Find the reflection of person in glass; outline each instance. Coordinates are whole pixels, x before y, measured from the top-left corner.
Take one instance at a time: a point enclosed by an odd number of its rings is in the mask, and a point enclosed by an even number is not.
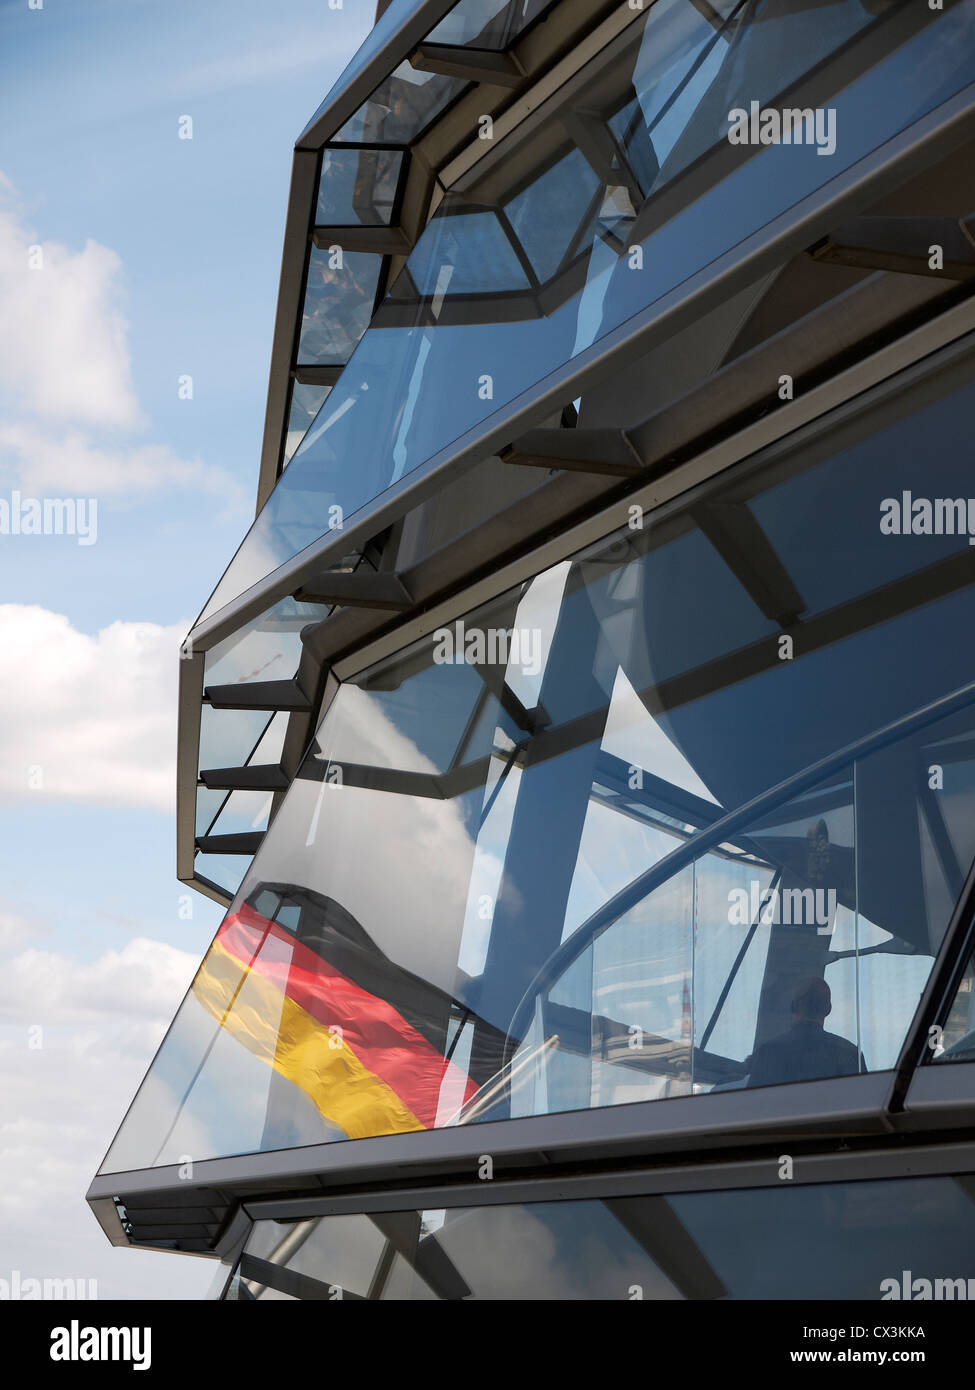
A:
[[[824,1022],[832,1010],[831,993],[826,981],[816,975],[800,981],[791,1001],[792,1025],[787,1031],[759,1046],[745,1064],[750,1086],[768,1085],[852,1074],[867,1070],[864,1058],[853,1043],[838,1035],[825,1031]]]

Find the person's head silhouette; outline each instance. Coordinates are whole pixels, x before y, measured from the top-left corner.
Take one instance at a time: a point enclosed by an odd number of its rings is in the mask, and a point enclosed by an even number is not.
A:
[[[828,985],[822,978],[814,976],[803,980],[796,989],[791,1002],[791,1011],[795,1021],[814,1023],[821,1027],[832,1009],[831,993]]]

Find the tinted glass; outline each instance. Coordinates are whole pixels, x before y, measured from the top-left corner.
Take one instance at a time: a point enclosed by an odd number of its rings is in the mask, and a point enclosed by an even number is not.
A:
[[[316,213],[316,224],[324,226],[367,225],[390,225],[403,157],[402,151],[339,149],[326,148],[324,152]]]
[[[425,43],[449,45],[464,45],[479,49],[500,50],[507,48],[534,19],[546,9],[551,0],[461,0],[427,36]]]
[[[874,16],[856,0],[791,12],[778,0],[740,6],[716,29],[689,0],[658,0],[586,69],[579,83],[555,98],[547,118],[496,143],[441,204],[333,391],[204,612],[216,610],[327,529],[330,505],[349,516],[559,367],[654,303],[829,180],[840,174],[970,80],[971,0],[944,12],[899,5]],[[804,143],[730,143],[729,111],[751,111],[751,102],[776,110],[819,109],[823,120],[802,126]],[[281,518],[300,494],[302,524],[291,532]]]
[[[293,382],[284,455],[284,464],[288,463],[328,395],[331,387],[325,386]]]
[[[417,138],[423,131],[467,85],[462,79],[418,71],[405,61],[375,90],[369,98],[332,138],[333,143],[368,143],[406,145]]]
[[[968,961],[941,1034],[929,1035],[929,1050],[924,1060],[942,1063],[975,1061],[975,953]],[[975,749],[970,747],[967,751],[975,759]],[[969,772],[973,765],[969,762]]]
[[[297,1223],[256,1222],[242,1258],[232,1296],[239,1299],[534,1300],[884,1300],[893,1298],[966,1299],[975,1296],[975,1183],[970,1175],[753,1189],[398,1212],[314,1218]]]
[[[801,1082],[892,1066],[975,849],[975,782],[962,767],[975,735],[975,663],[962,634],[975,622],[975,558],[966,518],[943,500],[965,496],[971,474],[963,435],[975,405],[967,361],[787,447],[738,468],[652,526],[628,528],[347,682],[338,693],[106,1162],[110,1168],[169,1162],[191,1146],[198,1157],[751,1086]],[[798,543],[781,552],[755,518],[787,518],[805,507],[812,477],[823,506]],[[824,611],[814,581],[827,572],[839,589]],[[939,788],[934,767],[954,769]],[[925,452],[899,446],[921,437]]]
[[[382,261],[382,256],[366,253],[345,251],[337,244],[326,248],[311,247],[297,357],[298,363],[310,365],[343,365],[351,356],[371,317],[376,295]]]
[[[309,123],[310,128],[334,100],[339,92],[349,86],[354,79],[391,39],[402,25],[419,6],[420,0],[390,0],[383,13],[368,32],[363,42],[344,69]]]

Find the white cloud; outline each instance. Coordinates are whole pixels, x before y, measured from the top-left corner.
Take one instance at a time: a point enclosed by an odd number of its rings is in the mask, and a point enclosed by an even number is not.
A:
[[[0,687],[0,724],[4,731],[4,756],[0,763],[0,802],[49,800],[173,810],[175,794],[176,699],[179,644],[187,625],[162,626],[148,623],[115,622],[93,636],[75,630],[66,616],[36,606],[0,604],[0,645],[10,677]]]
[[[12,207],[0,205],[0,301],[4,306],[4,330],[0,338],[0,378],[28,410],[92,425],[130,428],[143,423],[131,379],[120,257],[113,250],[89,239],[80,252],[53,241],[41,242]],[[11,182],[5,178],[0,188],[9,200]]]
[[[11,949],[24,944],[35,936],[38,930],[35,926],[19,916],[5,912],[0,912],[0,950]]]
[[[166,444],[127,442],[125,432],[144,429],[147,423],[135,394],[124,304],[123,265],[116,251],[89,239],[80,252],[53,241],[42,241],[21,215],[12,182],[0,170],[0,301],[3,305],[3,331],[0,335],[0,398],[8,409],[0,433],[0,466],[28,496],[134,498],[171,488],[185,494],[213,493],[225,503],[216,520],[245,506],[244,490],[232,475],[199,459],[182,459]]]
[[[16,1268],[22,1277],[96,1279],[98,1298],[200,1297],[208,1288],[215,1270],[213,1263],[110,1247],[83,1196],[192,976],[197,957],[162,942],[140,938],[87,964],[62,953],[30,950],[3,961],[0,971],[0,1086],[6,1101],[0,1121],[0,1278],[9,1279]],[[28,1028],[39,1023],[43,1030],[40,1047]]]
[[[197,958],[170,945],[144,937],[134,937],[120,950],[108,950],[93,962],[83,962],[53,950],[25,949],[6,962],[0,982],[0,1019],[35,1024],[49,1018],[60,1027],[81,1022],[131,1015],[162,1021],[172,1015],[188,986]]]
[[[57,437],[29,423],[0,424],[0,466],[6,464],[26,494],[42,497],[63,496],[132,497],[173,487],[193,497],[205,492],[218,495],[229,509],[245,506],[243,486],[226,471],[207,465],[199,459],[183,460],[168,445],[152,444],[134,446],[96,445],[76,431]]]

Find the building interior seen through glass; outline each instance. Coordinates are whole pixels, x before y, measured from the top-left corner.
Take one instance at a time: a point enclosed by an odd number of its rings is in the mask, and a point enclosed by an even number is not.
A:
[[[634,516],[616,533],[342,683],[104,1164],[108,1172],[202,1157],[879,1071],[894,1065],[975,851],[975,661],[968,638],[975,615],[975,550],[943,499],[965,497],[975,384],[969,359],[902,389],[896,382],[854,416],[830,419],[715,478],[660,515]]]

